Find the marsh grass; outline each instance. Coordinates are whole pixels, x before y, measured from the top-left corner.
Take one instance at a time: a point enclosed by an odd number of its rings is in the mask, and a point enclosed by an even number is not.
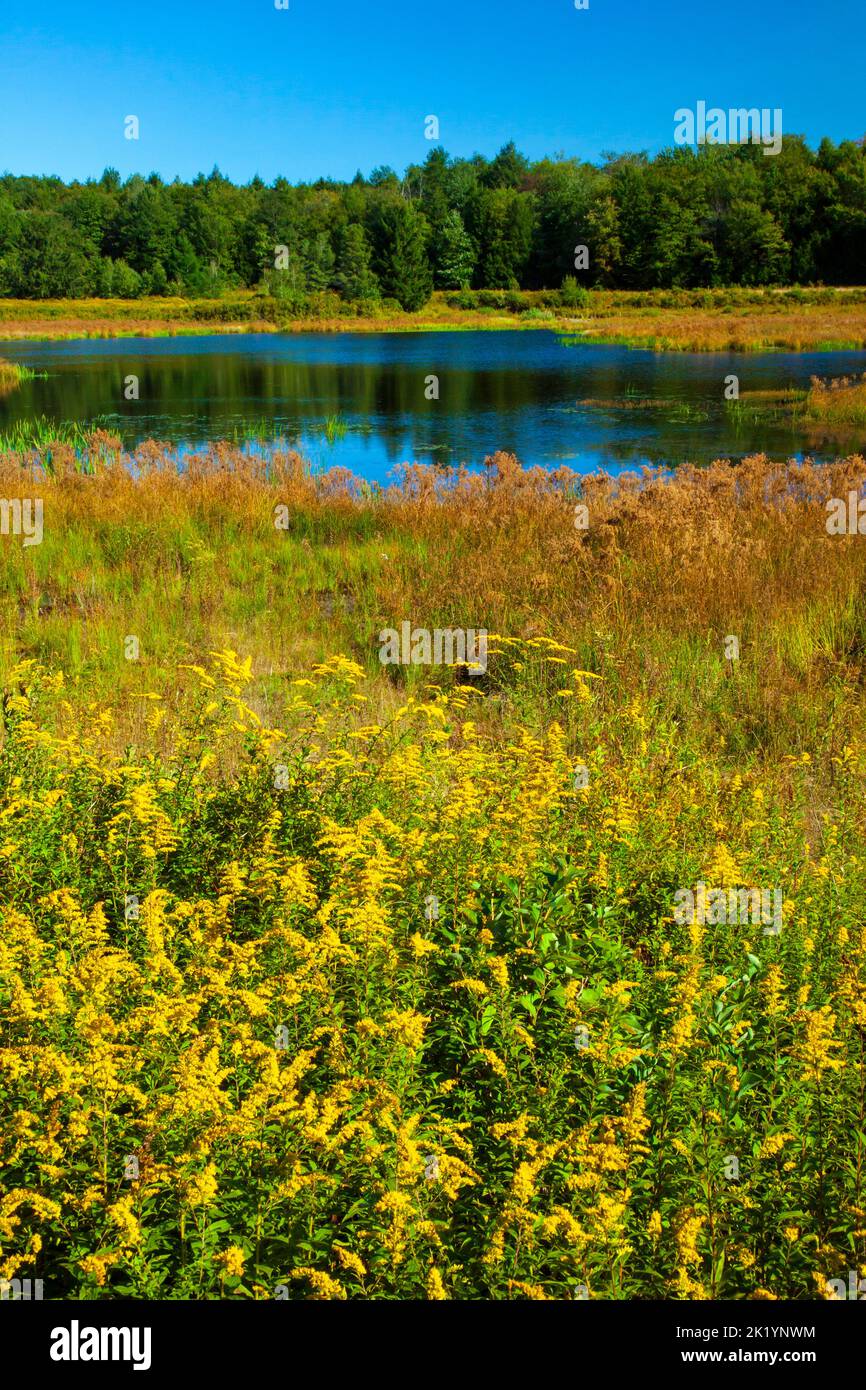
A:
[[[330,445],[344,438],[348,430],[348,422],[338,413],[326,417],[322,427],[322,434]]]
[[[109,436],[94,437],[83,464],[72,445],[0,457],[0,493],[44,498],[43,544],[0,538],[0,653],[5,691],[0,766],[0,976],[4,1013],[0,1107],[4,1277],[42,1276],[53,1297],[250,1298],[460,1298],[817,1298],[863,1260],[866,959],[861,877],[866,855],[866,550],[860,537],[826,535],[826,502],[866,483],[863,457],[818,467],[758,459],[611,478],[528,470],[499,452],[480,475],[413,466],[379,489],[336,469],[317,477],[288,449],[265,458],[226,443],[183,458],[153,443],[125,458]],[[487,674],[469,687],[453,668],[382,668],[378,631],[407,619],[417,626],[485,626],[491,634]],[[696,883],[779,886],[784,927],[677,922],[673,894]],[[574,529],[575,502],[589,506],[589,530]],[[278,504],[289,507],[289,531],[273,526]],[[740,637],[739,660],[725,659],[728,635]]]
[[[284,429],[276,422],[266,417],[260,417],[253,419],[240,421],[233,427],[229,437],[231,442],[238,445],[251,444],[274,446],[281,445],[285,446],[287,442]]]
[[[47,374],[38,372],[23,364],[15,363],[0,359],[0,397],[6,395],[19,388],[22,383],[38,379],[45,379]]]
[[[74,450],[80,466],[85,472],[89,470],[96,455],[93,444],[95,434],[103,430],[108,421],[108,417],[96,417],[88,422],[50,419],[43,414],[16,421],[0,433],[0,452],[13,453],[35,451],[47,470],[52,470],[54,450],[59,446],[68,446]]]
[[[843,426],[866,424],[866,372],[859,380],[846,377],[826,380],[813,377],[805,404],[805,414],[808,420]]]
[[[280,299],[237,290],[218,299],[55,300],[37,301],[0,299],[0,339],[199,335],[211,333],[278,332],[402,332],[500,329],[556,331],[566,343],[608,342],[663,351],[856,350],[866,346],[866,292],[861,288],[765,289],[724,288],[709,290],[627,291],[583,290],[579,311],[563,302],[560,290],[437,292],[424,308],[415,314],[373,302],[361,306],[344,303],[334,294],[317,295],[290,311]]]
[[[701,727],[699,671],[714,666],[727,632],[738,632],[753,648],[753,658],[742,664],[736,689],[737,711],[748,705],[768,742],[782,746],[808,714],[815,669],[805,674],[786,662],[780,634],[818,599],[845,607],[864,582],[862,551],[824,533],[825,501],[860,485],[862,460],[821,467],[774,464],[764,459],[663,472],[583,479],[567,470],[523,470],[508,455],[494,455],[483,476],[410,465],[391,486],[379,490],[335,469],[314,477],[298,454],[277,448],[262,455],[222,444],[182,459],[160,445],[143,445],[131,455],[137,477],[119,463],[119,442],[101,434],[90,453],[71,444],[53,446],[42,483],[46,537],[39,548],[1,547],[3,588],[23,607],[8,609],[1,638],[7,661],[24,654],[69,668],[96,697],[137,680],[135,667],[123,659],[121,636],[133,631],[160,662],[152,674],[159,690],[168,691],[172,655],[232,644],[253,653],[256,670],[285,671],[296,661],[324,658],[337,641],[369,672],[383,700],[395,690],[378,665],[377,631],[407,618],[424,627],[482,627],[511,636],[547,635],[594,652],[612,702],[622,701],[640,685],[660,700],[694,701],[687,720]],[[667,669],[679,645],[697,642],[706,658],[672,690]],[[79,617],[76,654],[66,651],[74,625],[44,621],[37,599],[52,594],[55,612]],[[308,595],[337,590],[347,584],[355,604],[339,606],[328,620]],[[23,486],[22,457],[7,453],[1,467],[6,494]],[[574,501],[580,497],[590,506],[591,528],[583,534],[572,525]],[[215,557],[204,569],[187,561],[190,543]],[[274,507],[289,507],[290,531],[274,529]],[[834,654],[843,689],[849,659],[844,646]],[[508,696],[524,699],[519,672]],[[733,685],[718,690],[723,704],[733,698]],[[419,678],[411,667],[399,682]]]
[[[709,411],[703,406],[689,401],[678,401],[666,417],[670,423],[683,424],[689,424],[705,422],[709,419]]]

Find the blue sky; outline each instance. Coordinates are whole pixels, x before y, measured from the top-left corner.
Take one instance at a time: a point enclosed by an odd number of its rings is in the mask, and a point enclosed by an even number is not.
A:
[[[424,135],[424,117],[435,114],[449,154],[493,153],[511,137],[531,158],[560,151],[595,160],[603,150],[654,150],[672,143],[674,110],[706,99],[707,105],[783,108],[784,131],[839,139],[866,134],[862,97],[866,34],[862,0],[791,0],[769,7],[756,1],[592,0],[587,11],[575,11],[574,0],[292,0],[286,12],[267,0],[45,0],[23,6],[6,1],[0,13],[0,170],[81,178],[99,175],[109,164],[122,172],[188,177],[217,165],[231,179],[352,177],[356,170],[423,160],[431,147]],[[134,114],[140,119],[140,140],[124,139],[124,117]]]

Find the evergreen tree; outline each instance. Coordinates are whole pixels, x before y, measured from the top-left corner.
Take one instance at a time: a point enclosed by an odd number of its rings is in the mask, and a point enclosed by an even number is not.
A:
[[[451,210],[433,234],[433,246],[435,254],[435,282],[439,289],[465,289],[471,284],[476,258],[475,247],[457,210]]]
[[[36,298],[73,298],[88,296],[93,285],[95,268],[93,262],[89,263],[84,248],[70,224],[56,214],[33,212],[23,218],[15,266],[15,280],[10,290],[14,296]]]
[[[487,187],[492,189],[507,188],[516,189],[521,185],[529,170],[529,162],[517,149],[515,144],[512,140],[502,148],[494,159],[486,168],[483,179]]]
[[[335,257],[329,236],[324,232],[320,232],[314,237],[305,241],[302,247],[302,255],[308,290],[316,292],[329,288],[333,280],[335,265]]]
[[[479,246],[477,276],[481,287],[499,289],[519,289],[532,245],[534,214],[531,195],[518,193],[508,188],[497,188],[492,190],[483,190],[473,202],[471,211],[472,231]]]
[[[0,191],[0,258],[13,250],[18,240],[21,219],[11,199]]]
[[[0,295],[28,296],[106,294],[116,282],[147,293],[218,294],[226,287],[266,285],[272,294],[298,301],[308,292],[336,288],[347,298],[359,300],[381,291],[408,307],[421,307],[436,287],[557,288],[565,278],[619,288],[779,283],[866,284],[866,147],[862,141],[824,139],[815,151],[799,136],[787,136],[773,159],[752,143],[665,149],[651,160],[646,154],[609,155],[599,167],[559,156],[530,164],[511,143],[494,158],[452,159],[438,146],[401,178],[386,166],[344,184],[324,179],[296,186],[279,177],[269,187],[259,178],[237,187],[215,170],[188,183],[134,175],[123,181],[112,168],[96,179],[65,184],[58,178],[0,174]],[[589,248],[589,268],[576,269],[574,258],[577,245]],[[287,268],[274,268],[278,246],[290,248]]]
[[[369,300],[378,297],[379,291],[378,281],[371,268],[371,251],[363,227],[357,223],[350,223],[341,232],[333,284],[347,300]]]
[[[422,213],[412,205],[393,199],[382,208],[378,221],[376,267],[384,294],[398,301],[406,312],[414,312],[420,309],[429,301],[433,289],[432,273],[427,253],[428,225]]]

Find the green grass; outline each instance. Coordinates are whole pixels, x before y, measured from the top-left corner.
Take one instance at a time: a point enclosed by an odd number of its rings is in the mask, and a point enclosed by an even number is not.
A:
[[[59,445],[68,445],[84,454],[89,448],[94,431],[103,429],[109,424],[108,417],[99,416],[88,422],[50,419],[43,414],[15,422],[0,433],[0,452],[25,452],[36,450],[42,454],[46,467],[50,468],[52,449]]]
[[[338,413],[326,417],[322,427],[322,432],[328,443],[332,444],[344,438],[348,429],[348,422]]]

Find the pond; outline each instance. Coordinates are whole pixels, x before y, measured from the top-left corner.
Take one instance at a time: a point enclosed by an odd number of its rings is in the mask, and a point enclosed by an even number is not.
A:
[[[808,386],[810,376],[860,375],[866,368],[864,352],[662,353],[610,345],[570,344],[549,330],[389,334],[273,334],[0,343],[0,356],[25,364],[41,375],[0,400],[0,432],[25,417],[88,421],[100,416],[130,445],[150,437],[192,448],[217,438],[280,437],[299,448],[317,470],[341,465],[368,479],[381,482],[401,462],[478,465],[497,448],[515,453],[525,465],[615,472],[649,463],[705,462],[763,451],[779,459],[807,454],[822,460],[866,448],[866,430],[840,438],[807,431],[781,409],[754,409],[745,393],[738,403],[725,403],[725,379],[736,375],[741,393]],[[126,399],[130,377],[137,378],[138,399]]]

